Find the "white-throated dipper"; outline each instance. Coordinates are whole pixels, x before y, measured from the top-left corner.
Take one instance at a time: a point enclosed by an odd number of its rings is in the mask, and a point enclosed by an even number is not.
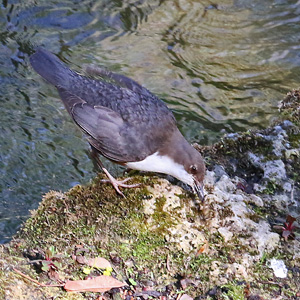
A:
[[[98,76],[102,79],[95,79],[81,75],[71,70],[53,54],[39,47],[30,58],[31,64],[35,71],[47,81],[56,87],[67,110],[77,125],[86,133],[94,155],[98,164],[106,174],[118,193],[124,196],[118,187],[132,187],[137,186],[124,184],[128,179],[124,181],[117,181],[103,166],[98,156],[100,154],[112,161],[132,169],[168,174],[191,186],[193,191],[197,193],[200,199],[204,200],[203,181],[205,173],[205,165],[202,157],[198,151],[190,145],[177,128],[175,118],[164,102],[133,80],[122,75],[113,73],[97,68],[89,67],[86,71],[89,76]]]

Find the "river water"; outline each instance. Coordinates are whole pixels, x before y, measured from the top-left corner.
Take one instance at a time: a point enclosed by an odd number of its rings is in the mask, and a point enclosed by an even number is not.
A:
[[[29,66],[28,57],[36,46],[42,46],[57,54],[74,69],[80,71],[82,65],[93,63],[133,78],[163,99],[174,112],[180,128],[189,141],[208,145],[215,142],[226,133],[266,127],[277,114],[277,104],[286,92],[299,86],[300,76],[300,1],[268,0],[252,0],[194,1],[190,0],[156,1],[152,0],[126,1],[85,0],[39,1],[3,0],[0,6],[0,203],[0,242],[6,242],[29,215],[29,210],[37,207],[42,194],[52,189],[65,191],[76,184],[88,182],[96,174],[88,153],[89,148],[81,133],[72,122],[63,107],[54,88],[45,83]],[[120,172],[115,166],[107,164],[111,172]]]

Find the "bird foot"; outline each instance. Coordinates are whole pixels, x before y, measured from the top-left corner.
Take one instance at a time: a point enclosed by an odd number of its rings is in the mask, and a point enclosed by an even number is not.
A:
[[[140,184],[124,184],[132,178],[127,178],[121,181],[115,179],[104,167],[103,170],[109,179],[107,180],[101,180],[101,182],[110,182],[113,186],[118,194],[119,194],[125,198],[126,198],[124,194],[120,191],[119,187],[128,188],[134,188],[140,186]]]

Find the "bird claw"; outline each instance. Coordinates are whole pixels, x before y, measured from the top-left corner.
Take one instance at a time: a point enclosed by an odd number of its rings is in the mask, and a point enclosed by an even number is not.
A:
[[[123,180],[120,181],[116,179],[104,168],[103,169],[103,170],[109,179],[107,180],[101,180],[101,182],[108,182],[112,184],[118,194],[119,194],[123,197],[126,198],[124,194],[120,191],[119,187],[128,188],[134,188],[140,186],[140,184],[124,184],[132,178],[127,178]]]
[[[126,198],[124,194],[120,191],[119,187],[128,188],[132,188],[140,186],[140,184],[126,184],[124,183],[131,179],[132,178],[126,178],[125,180],[119,181],[115,179],[112,181],[110,181],[117,192],[119,194],[123,197]]]

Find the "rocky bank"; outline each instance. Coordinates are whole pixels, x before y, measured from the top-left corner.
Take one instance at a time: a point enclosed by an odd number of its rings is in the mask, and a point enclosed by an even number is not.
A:
[[[293,91],[282,101],[278,118],[270,127],[262,131],[252,131],[225,136],[222,141],[211,147],[194,146],[204,155],[208,169],[205,181],[206,198],[203,203],[171,179],[141,174],[133,177],[133,182],[141,183],[140,187],[124,191],[126,198],[118,197],[112,187],[101,182],[101,174],[86,186],[77,186],[66,193],[51,191],[45,195],[39,207],[9,244],[0,247],[0,298],[5,299],[179,299],[267,299],[300,299],[300,238],[298,226],[300,211],[300,102],[299,91]],[[15,269],[43,284],[63,284],[67,280],[83,279],[101,274],[103,270],[91,267],[87,275],[85,264],[78,260],[78,251],[90,257],[104,257],[112,264],[112,276],[129,285],[120,289],[113,289],[103,294],[94,292],[68,293],[61,287],[43,287],[18,274]],[[48,260],[55,264],[54,271],[50,271]]]

